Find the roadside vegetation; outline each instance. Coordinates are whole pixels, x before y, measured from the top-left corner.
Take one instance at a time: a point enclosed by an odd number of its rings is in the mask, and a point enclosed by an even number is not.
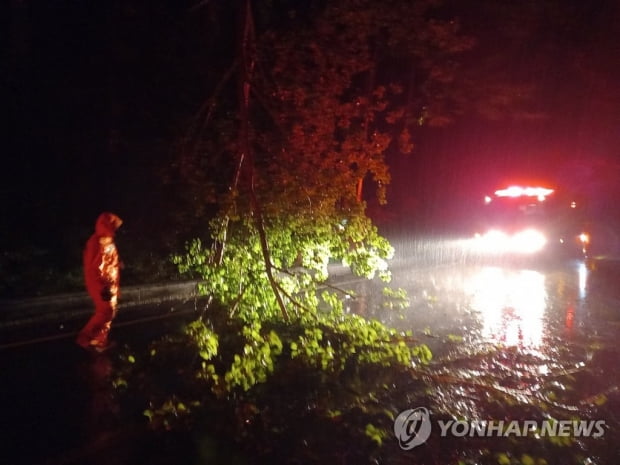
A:
[[[331,264],[344,264],[359,278],[384,280],[386,297],[394,311],[407,306],[407,297],[400,289],[390,289],[388,262],[394,252],[367,215],[367,197],[383,204],[390,179],[386,153],[409,153],[413,149],[412,134],[423,125],[446,125],[461,107],[468,83],[458,86],[458,57],[472,48],[475,42],[460,33],[458,23],[433,17],[433,2],[419,2],[414,9],[402,2],[338,2],[338,6],[313,4],[309,11],[283,22],[275,10],[263,6],[253,11],[245,0],[238,8],[237,53],[191,126],[171,182],[181,184],[188,197],[218,206],[206,234],[193,239],[171,259],[182,276],[200,280],[202,315],[179,332],[152,343],[145,351],[126,349],[114,382],[130,406],[143,405],[141,413],[156,432],[176,432],[181,458],[204,463],[409,463],[545,465],[555,463],[586,463],[566,443],[540,441],[534,437],[516,444],[488,440],[434,443],[411,454],[399,450],[391,429],[399,412],[414,405],[433,405],[439,418],[467,418],[476,414],[514,418],[527,412],[538,419],[564,412],[551,397],[520,396],[518,389],[500,385],[507,373],[492,373],[479,380],[473,368],[432,364],[432,352],[410,332],[400,332],[347,310],[344,301],[357,298],[352,290],[335,286],[329,278]],[[496,89],[505,97],[501,105],[516,105],[526,95]],[[495,360],[504,355],[497,347],[472,358]],[[208,172],[226,173],[227,183],[214,183]],[[460,337],[445,342],[458,348]],[[407,72],[390,73],[396,64]]]

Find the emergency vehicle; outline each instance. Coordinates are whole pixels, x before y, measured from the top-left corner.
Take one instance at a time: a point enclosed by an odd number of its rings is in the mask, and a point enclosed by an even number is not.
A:
[[[481,210],[477,218],[474,244],[477,251],[482,253],[527,255],[542,254],[555,258],[583,258],[587,256],[590,242],[590,237],[585,227],[584,208],[575,200],[550,187],[536,186],[510,185],[485,196]]]

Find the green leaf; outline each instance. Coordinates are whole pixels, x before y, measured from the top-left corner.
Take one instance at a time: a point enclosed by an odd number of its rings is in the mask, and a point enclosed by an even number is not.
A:
[[[534,458],[527,454],[523,454],[520,459],[522,465],[536,465]]]
[[[506,453],[500,453],[498,454],[497,455],[497,463],[500,465],[510,465],[511,463],[511,461],[509,457]]]
[[[211,359],[212,355],[211,352],[203,350],[199,352],[200,357],[207,361]]]
[[[367,437],[368,437],[373,441],[379,446],[381,446],[386,435],[386,433],[382,430],[377,428],[371,424],[367,424],[365,429],[365,433]]]

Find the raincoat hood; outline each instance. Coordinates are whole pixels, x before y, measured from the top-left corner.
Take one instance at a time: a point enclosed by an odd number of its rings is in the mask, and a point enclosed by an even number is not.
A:
[[[102,236],[114,236],[116,231],[122,224],[122,220],[116,215],[108,212],[103,212],[98,218],[96,222],[95,231],[97,235]]]

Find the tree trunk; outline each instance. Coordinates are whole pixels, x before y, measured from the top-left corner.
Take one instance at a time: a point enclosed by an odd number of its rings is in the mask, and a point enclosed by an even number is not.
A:
[[[239,160],[246,159],[245,167],[246,181],[248,185],[252,211],[259,237],[265,270],[273,292],[284,319],[288,320],[288,313],[274,276],[262,211],[254,187],[254,157],[250,142],[249,125],[249,108],[252,70],[254,65],[253,61],[254,29],[250,0],[240,0],[241,9],[240,14],[240,26],[239,55],[241,59],[239,78],[239,115],[240,119],[239,138]]]

